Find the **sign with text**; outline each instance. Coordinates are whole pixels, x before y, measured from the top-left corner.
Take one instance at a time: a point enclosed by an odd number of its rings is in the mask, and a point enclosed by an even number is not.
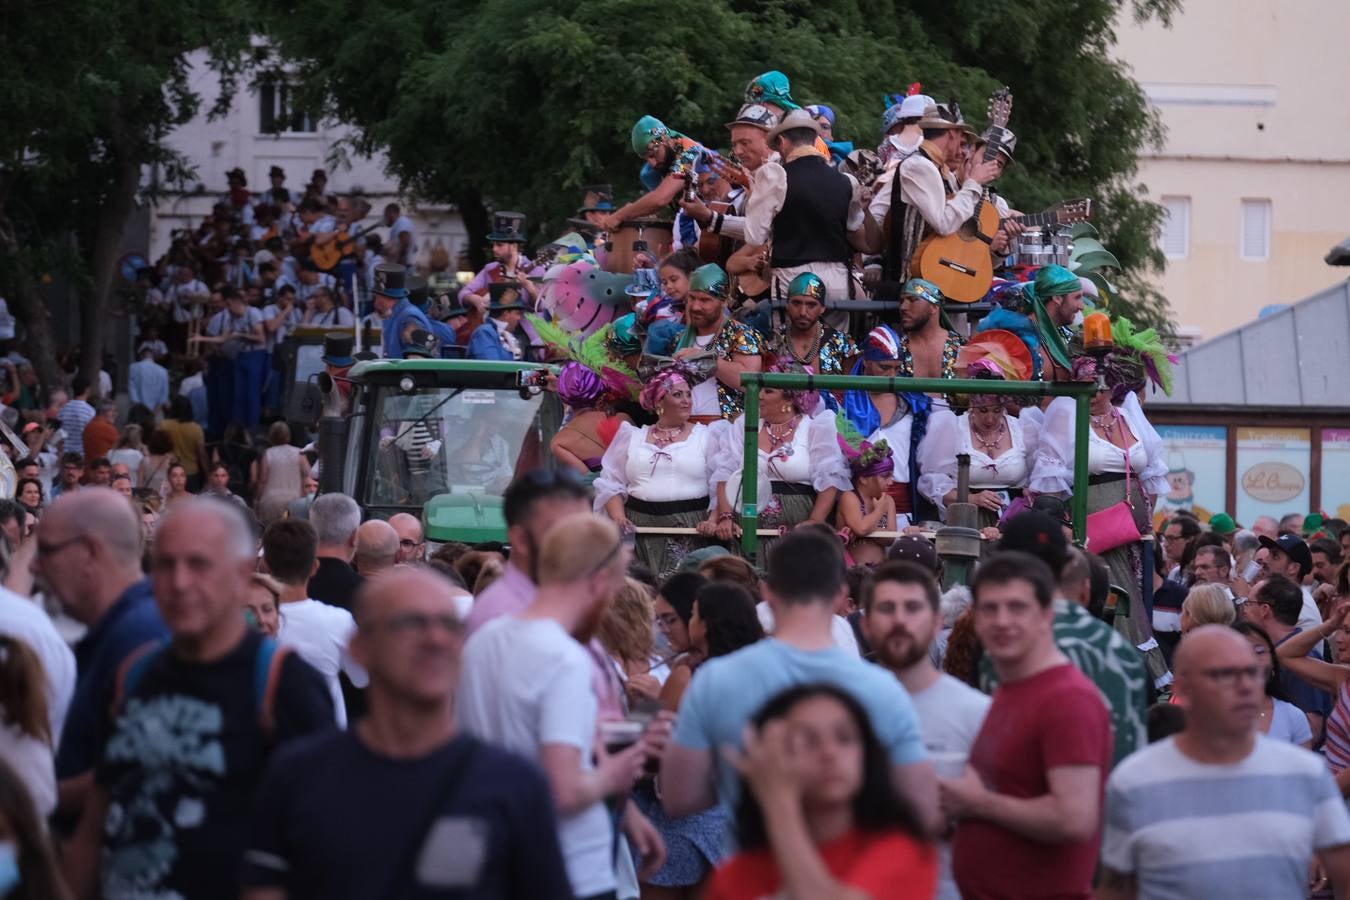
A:
[[[1344,518],[1350,514],[1350,429],[1329,429],[1322,429],[1322,460],[1321,505],[1330,516]]]
[[[1168,467],[1169,492],[1159,499],[1155,512],[1157,522],[1179,509],[1193,510],[1202,521],[1207,521],[1212,515],[1225,509],[1227,458],[1227,429],[1222,427],[1174,425],[1158,425],[1157,430],[1162,439]]]
[[[1237,504],[1236,517],[1241,524],[1248,525],[1259,516],[1268,515],[1277,519],[1289,512],[1307,513],[1310,506],[1310,479],[1311,433],[1309,429],[1287,428],[1238,428],[1236,432],[1237,452]]]

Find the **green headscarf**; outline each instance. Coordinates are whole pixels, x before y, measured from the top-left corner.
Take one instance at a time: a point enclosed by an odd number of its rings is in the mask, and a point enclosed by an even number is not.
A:
[[[714,263],[710,263],[699,267],[692,273],[688,290],[706,293],[725,301],[728,293],[728,276],[721,266]]]
[[[641,340],[635,333],[636,316],[632,312],[617,319],[610,324],[606,344],[611,351],[617,356],[628,356],[640,352],[642,348]]]
[[[826,301],[826,288],[821,278],[810,272],[799,274],[789,284],[787,290],[787,297],[802,296],[812,297],[824,305]]]
[[[632,148],[639,157],[645,157],[652,143],[671,135],[670,129],[653,116],[645,115],[636,122],[631,133]]]
[[[1072,367],[1071,357],[1057,326],[1050,318],[1045,308],[1045,300],[1055,297],[1067,295],[1083,289],[1079,277],[1063,266],[1052,264],[1041,267],[1037,272],[1033,283],[1026,286],[1024,293],[1031,301],[1038,327],[1047,350],[1055,363],[1067,369]]]
[[[746,102],[766,102],[782,107],[786,112],[801,108],[792,97],[789,80],[785,73],[774,70],[762,74],[751,80],[746,89],[744,98]]]

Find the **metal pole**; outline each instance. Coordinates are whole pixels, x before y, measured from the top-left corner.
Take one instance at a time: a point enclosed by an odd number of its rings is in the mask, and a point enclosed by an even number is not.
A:
[[[747,386],[744,391],[744,453],[743,476],[741,493],[742,501],[741,525],[742,529],[742,549],[746,559],[755,563],[758,550],[757,472],[758,456],[758,436],[760,415],[758,390],[757,386]]]
[[[1074,482],[1071,511],[1075,541],[1081,545],[1086,545],[1086,523],[1088,512],[1089,458],[1090,395],[1081,394],[1075,398],[1076,409],[1075,416],[1075,447]]]

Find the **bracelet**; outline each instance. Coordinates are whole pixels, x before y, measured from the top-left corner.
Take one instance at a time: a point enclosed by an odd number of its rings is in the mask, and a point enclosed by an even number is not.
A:
[[[729,511],[725,511],[718,514],[718,522],[732,520],[736,517],[734,513]]]

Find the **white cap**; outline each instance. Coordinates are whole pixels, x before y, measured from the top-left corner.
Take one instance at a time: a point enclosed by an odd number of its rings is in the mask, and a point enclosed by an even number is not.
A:
[[[899,118],[919,118],[923,116],[927,108],[935,105],[935,101],[930,97],[922,94],[916,94],[905,97],[900,106]]]

